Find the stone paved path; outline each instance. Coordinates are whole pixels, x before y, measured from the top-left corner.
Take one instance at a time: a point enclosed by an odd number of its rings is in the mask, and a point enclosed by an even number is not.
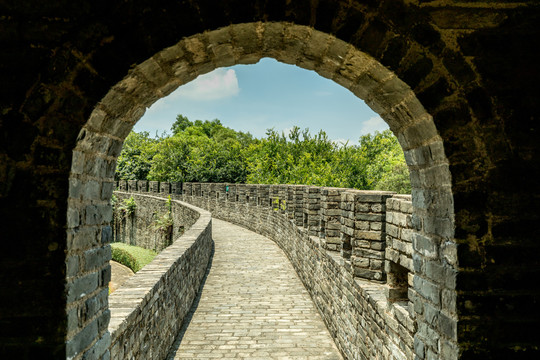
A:
[[[135,273],[131,269],[115,261],[111,260],[110,262],[111,268],[111,280],[109,284],[110,289],[109,293],[113,293],[117,289],[130,277]]]
[[[172,349],[169,359],[316,359],[342,359],[310,297],[285,255],[274,242],[260,235],[226,222],[213,219],[213,233],[215,244],[215,252],[212,265],[202,292],[200,300],[187,328],[183,330]]]

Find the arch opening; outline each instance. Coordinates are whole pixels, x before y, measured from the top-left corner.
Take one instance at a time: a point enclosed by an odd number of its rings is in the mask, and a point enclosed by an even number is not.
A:
[[[433,121],[408,85],[374,59],[351,45],[333,36],[305,26],[288,23],[263,23],[259,22],[233,25],[185,38],[175,45],[161,51],[131,70],[125,78],[113,87],[95,108],[80,134],[74,151],[70,177],[70,190],[68,206],[68,258],[84,257],[87,251],[105,251],[111,235],[110,218],[112,213],[108,202],[113,190],[115,163],[125,138],[149,106],[182,85],[217,68],[241,64],[254,64],[265,56],[312,71],[348,89],[365,102],[386,121],[402,146],[410,173],[412,189],[414,241],[414,258],[422,266],[432,264],[455,276],[457,269],[456,247],[453,240],[454,214],[450,175],[442,141]],[[457,318],[455,306],[455,281],[437,284],[420,269],[414,275],[414,287],[420,301],[427,301],[455,327],[451,332],[438,334],[457,352],[455,325]],[[80,319],[79,310],[87,300],[100,296],[107,285],[106,275],[100,279],[97,286],[88,293],[75,286],[79,280],[88,276],[88,270],[68,271],[68,291],[73,293],[66,311],[79,319],[68,331],[68,338],[73,338],[89,325],[93,319]],[[424,323],[431,329],[439,331],[437,325],[430,324],[424,314],[418,313],[415,317],[417,322]],[[106,338],[106,328],[95,329],[95,340]],[[107,275],[108,260],[103,256],[102,273]],[[107,312],[106,304],[100,311]]]

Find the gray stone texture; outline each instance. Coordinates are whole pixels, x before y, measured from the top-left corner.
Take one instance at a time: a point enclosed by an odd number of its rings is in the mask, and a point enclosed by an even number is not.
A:
[[[276,244],[267,238],[235,225],[213,218],[212,223],[215,252],[209,272],[196,307],[190,315],[189,326],[183,328],[167,359],[217,358],[222,359],[253,359],[257,358],[274,359],[333,359],[338,360],[342,358],[311,299],[284,253]]]
[[[229,1],[139,2],[128,0],[104,7],[104,2],[83,1],[72,7],[64,2],[4,2],[0,24],[2,95],[0,165],[1,227],[9,248],[2,260],[2,287],[11,290],[3,296],[2,325],[15,331],[3,332],[0,358],[64,358],[67,344],[91,323],[66,321],[66,315],[102,290],[78,296],[67,304],[65,285],[88,275],[81,265],[77,274],[66,277],[66,258],[79,257],[88,249],[101,247],[100,228],[110,224],[85,225],[85,207],[107,201],[95,197],[95,190],[68,189],[73,181],[107,183],[113,181],[115,165],[123,140],[151,104],[183,84],[221,65],[254,63],[267,56],[312,70],[352,91],[382,116],[396,135],[406,153],[413,186],[413,229],[438,248],[425,253],[427,240],[412,252],[440,263],[446,273],[459,272],[455,287],[441,279],[442,313],[458,321],[457,339],[448,338],[440,328],[429,332],[424,318],[417,317],[424,337],[435,331],[438,343],[422,337],[426,357],[453,358],[532,358],[539,353],[537,298],[539,293],[537,260],[540,205],[537,197],[539,165],[538,119],[539,47],[538,7],[536,1],[467,1],[456,4],[446,1]],[[76,351],[77,360],[105,335],[96,331],[91,344]],[[68,208],[81,221],[67,223]],[[417,274],[430,281],[425,273]]]
[[[383,274],[385,269],[385,246],[373,249],[373,244],[384,244],[387,223],[380,220],[386,218],[387,202],[394,198],[392,193],[346,191],[342,192],[330,189],[299,186],[288,187],[283,190],[278,186],[270,186],[270,191],[264,192],[265,185],[258,185],[257,197],[267,193],[268,198],[253,202],[242,202],[241,198],[231,197],[221,201],[215,196],[183,196],[193,204],[211,210],[214,217],[233,222],[274,240],[285,252],[311,296],[342,355],[349,359],[359,359],[375,357],[409,359],[414,357],[414,340],[417,333],[414,304],[393,303],[389,297],[389,286],[375,274]],[[340,208],[339,217],[341,225],[337,230],[341,237],[349,240],[352,261],[347,260],[347,253],[342,249],[341,254],[326,247],[324,239],[311,235],[308,228],[304,228],[305,200],[317,195],[317,201],[321,202],[320,196],[328,196],[329,192],[335,196],[330,206]],[[302,215],[300,227],[295,225],[296,213],[282,212],[278,206],[282,196],[289,200],[289,194],[301,194],[301,206],[293,208]],[[396,195],[397,201],[390,206],[396,214],[392,219],[398,225],[407,226],[407,217],[402,215],[412,211],[410,206],[401,203],[409,198]],[[417,294],[412,288],[418,286],[418,294],[434,301],[435,291],[428,283],[413,282],[412,271],[406,277],[410,291],[405,293]],[[177,357],[187,356],[199,346],[204,349],[204,342],[194,343],[187,341],[185,350],[181,343]],[[250,192],[251,185],[235,184],[235,193],[245,194]],[[357,220],[356,208],[363,214],[377,214],[377,218],[365,218]],[[233,349],[235,344],[223,344],[225,348],[215,347],[216,354]],[[431,328],[426,328],[426,334],[435,333],[435,329],[445,324],[434,323]],[[356,238],[354,229],[357,225],[364,230],[356,232],[363,237]],[[321,215],[327,206],[321,203],[317,213]],[[200,188],[208,188],[209,184],[200,184]],[[197,332],[197,328],[193,325],[193,331]],[[273,206],[261,206],[265,203]],[[204,334],[209,332],[199,329]]]
[[[179,206],[177,202],[171,202],[171,211],[173,227],[170,234],[160,230],[157,226],[156,222],[158,218],[166,215],[169,211],[166,201],[156,201],[154,197],[145,196],[135,193],[126,193],[118,191],[115,194],[118,200],[118,205],[121,205],[124,200],[133,197],[137,206],[134,213],[126,217],[118,214],[114,223],[114,237],[116,241],[138,246],[148,249],[154,250],[159,252],[171,243],[171,240],[175,239],[182,234],[184,230],[192,226],[198,218],[198,214],[190,209],[183,206]],[[166,199],[168,194],[164,194]]]
[[[164,359],[174,341],[201,285],[213,248],[211,218],[210,213],[174,199],[173,203],[189,212],[197,215],[191,226],[168,247],[158,254],[154,260],[126,281],[122,286],[109,296],[109,307],[111,315],[108,330],[111,335],[110,359]],[[166,198],[136,194],[140,202],[144,198],[144,206],[148,206],[152,203],[166,203]]]

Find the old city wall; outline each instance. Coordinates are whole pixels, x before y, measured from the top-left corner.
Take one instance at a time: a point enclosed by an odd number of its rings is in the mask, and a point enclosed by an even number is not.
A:
[[[412,209],[410,196],[391,193],[296,185],[254,185],[185,183],[173,185],[176,190],[172,196],[210,211],[215,217],[238,224],[272,239],[284,250],[309,292],[341,352],[349,359],[374,358],[412,359],[416,350],[424,349],[424,344],[414,338],[418,331],[435,333],[427,327],[418,329],[415,317],[415,307],[421,306],[415,287],[422,291],[426,290],[414,281],[411,217]],[[126,182],[120,181],[119,188],[137,192],[137,181]],[[439,336],[432,337],[434,343],[439,343]]]
[[[110,359],[164,359],[177,335],[202,283],[213,249],[211,222],[211,214],[207,211],[176,200],[172,200],[172,210],[176,224],[181,223],[186,224],[185,231],[181,236],[174,238],[174,242],[155,257],[153,261],[128,279],[122,286],[109,296],[109,306],[111,317],[108,329],[110,334]],[[136,200],[140,214],[149,213],[144,211],[145,206],[154,209],[164,207],[167,199],[149,195],[114,192],[118,198],[133,196]],[[96,349],[97,354],[107,349]]]
[[[148,249],[154,250],[159,252],[171,244],[172,241],[182,235],[184,231],[194,224],[199,217],[199,213],[175,201],[168,202],[161,199],[158,201],[153,197],[136,194],[132,194],[116,191],[115,195],[117,199],[117,205],[115,211],[113,229],[114,237],[114,241],[121,242],[142,247]],[[124,214],[118,209],[124,201],[132,196],[137,205],[132,214]],[[159,219],[170,216],[172,223],[171,227],[159,223]]]

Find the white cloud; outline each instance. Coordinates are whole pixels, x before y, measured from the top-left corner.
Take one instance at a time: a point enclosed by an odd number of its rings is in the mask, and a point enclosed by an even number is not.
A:
[[[180,87],[170,95],[174,98],[183,97],[191,100],[206,101],[221,99],[231,97],[237,95],[240,89],[238,83],[235,70],[231,69],[217,69],[209,73],[201,76],[189,83]]]
[[[365,121],[361,124],[360,131],[360,135],[365,135],[369,133],[373,133],[377,131],[381,132],[389,128],[385,121],[379,116],[375,116]]]

